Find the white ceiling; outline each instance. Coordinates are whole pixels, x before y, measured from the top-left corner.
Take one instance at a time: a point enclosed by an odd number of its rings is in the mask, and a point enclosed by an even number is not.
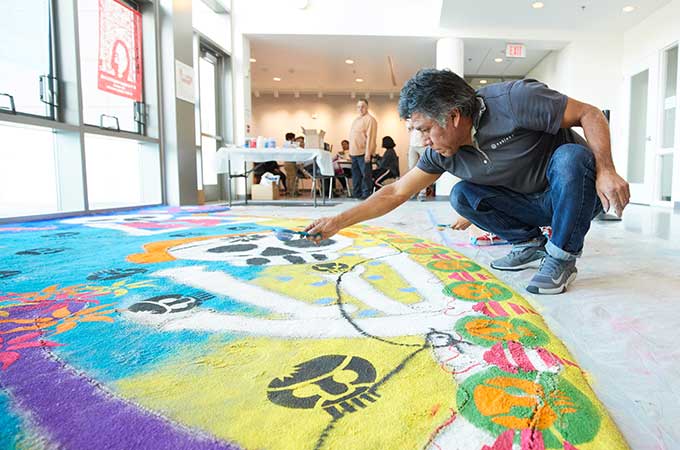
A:
[[[306,92],[343,93],[351,92],[398,93],[405,81],[421,68],[435,66],[436,38],[416,37],[340,36],[319,36],[299,35],[293,36],[268,35],[264,36],[251,36],[251,56],[257,60],[251,64],[251,86],[254,91]],[[508,59],[504,56],[506,41],[485,39],[465,39],[465,77],[510,78],[524,76],[551,51],[563,48],[566,42],[537,41],[524,42],[527,46],[527,57],[523,59]],[[392,56],[396,85],[392,84],[387,55]],[[352,66],[344,63],[348,57],[356,62]],[[503,63],[494,62],[495,57],[503,57]],[[365,82],[357,83],[355,78],[362,78]],[[282,78],[279,82],[273,81],[274,77]]]
[[[440,21],[442,27],[454,29],[484,27],[489,29],[510,27],[524,31],[535,30],[561,30],[594,32],[599,31],[621,31],[634,25],[671,0],[542,0],[545,6],[541,9],[533,9],[531,6],[534,0],[485,0],[481,2],[472,2],[460,0],[443,0]],[[627,5],[636,6],[632,13],[623,13],[622,8]]]
[[[464,70],[466,76],[523,77],[541,61],[550,51],[562,49],[568,43],[556,41],[522,41],[526,46],[526,58],[505,58],[505,52],[506,44],[515,42],[497,39],[464,39],[465,66]],[[502,62],[498,63],[493,60],[497,58],[503,58]]]
[[[469,79],[489,79],[514,78],[524,76],[553,50],[558,50],[567,45],[569,40],[585,34],[612,35],[638,23],[671,0],[542,0],[545,5],[543,9],[532,9],[533,0],[485,0],[481,2],[468,2],[461,0],[442,0],[439,30],[433,30],[433,37],[411,37],[336,35],[286,35],[258,34],[250,35],[251,55],[258,60],[251,65],[251,87],[256,91],[347,93],[397,93],[405,81],[421,68],[435,66],[436,33],[465,36],[465,76]],[[509,42],[518,42],[526,45],[527,50],[525,59],[509,59],[504,56],[505,45]],[[392,56],[396,86],[391,80],[387,56]],[[624,13],[621,8],[629,4],[637,8],[631,13]],[[347,57],[355,60],[355,65],[344,64]],[[489,39],[498,36],[515,36],[511,39]],[[503,62],[494,62],[495,57],[503,57]],[[272,77],[281,77],[281,82],[274,82]],[[364,83],[354,82],[357,77],[362,78]],[[532,39],[517,39],[516,35]]]
[[[264,91],[276,89],[283,91],[318,92],[398,92],[405,81],[409,78],[420,68],[433,66],[435,61],[435,48],[436,38],[404,37],[346,36],[310,36],[306,35],[286,36],[250,36],[251,48],[251,57],[256,58],[257,62],[251,64],[251,89]],[[396,86],[392,85],[387,55],[392,56]],[[349,58],[356,62],[352,66],[344,63]],[[272,77],[281,77],[281,82],[273,82]],[[354,82],[356,78],[364,79],[363,83]]]

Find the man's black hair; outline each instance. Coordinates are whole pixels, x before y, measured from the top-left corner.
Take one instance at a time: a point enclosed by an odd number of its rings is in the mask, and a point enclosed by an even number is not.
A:
[[[410,118],[415,113],[420,113],[437,121],[441,126],[445,126],[447,117],[453,109],[457,109],[463,116],[472,117],[476,115],[479,109],[475,90],[462,78],[448,69],[441,70],[433,69],[422,69],[404,84],[401,91],[398,106],[399,116],[404,119]]]

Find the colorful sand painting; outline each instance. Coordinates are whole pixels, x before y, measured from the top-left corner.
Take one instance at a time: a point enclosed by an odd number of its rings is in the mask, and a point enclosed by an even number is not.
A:
[[[300,227],[308,221],[239,216],[221,208],[154,208],[129,213],[0,226],[0,448],[133,449],[470,449],[474,450],[547,449],[613,450],[629,448],[594,393],[578,364],[527,301],[478,264],[447,247],[393,230],[356,225],[317,246],[304,240],[278,241],[273,227]]]

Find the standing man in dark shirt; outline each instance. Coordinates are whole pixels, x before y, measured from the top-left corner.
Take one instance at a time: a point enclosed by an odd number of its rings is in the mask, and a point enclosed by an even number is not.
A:
[[[451,191],[450,200],[454,210],[474,224],[511,242],[514,246],[508,255],[492,262],[491,267],[500,270],[521,270],[543,260],[527,288],[532,293],[553,294],[562,293],[576,276],[576,259],[580,256],[591,219],[601,211],[612,209],[620,217],[629,200],[629,185],[616,172],[611,158],[610,137],[607,121],[599,109],[568,97],[534,80],[519,80],[491,85],[476,92],[459,76],[448,70],[425,69],[418,72],[402,89],[399,104],[400,117],[411,119],[414,127],[423,133],[427,149],[417,166],[398,181],[380,190],[367,201],[334,217],[318,219],[306,228],[311,234],[320,233],[324,239],[353,224],[383,215],[400,205],[447,171],[462,179]],[[549,242],[541,233],[539,226],[553,225],[553,234]],[[583,127],[586,141],[571,130],[572,125]]]

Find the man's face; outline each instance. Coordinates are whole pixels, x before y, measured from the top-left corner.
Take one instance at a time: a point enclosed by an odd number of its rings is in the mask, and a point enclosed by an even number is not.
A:
[[[345,151],[349,150],[349,143],[346,141],[342,141],[341,144],[342,150]]]
[[[463,124],[462,117],[458,111],[454,110],[447,118],[445,127],[441,127],[437,121],[420,113],[416,112],[411,115],[411,122],[413,127],[422,133],[424,145],[429,146],[438,153],[445,157],[449,157],[455,154],[461,146],[465,144],[470,137],[470,127]]]
[[[368,110],[368,108],[367,104],[363,101],[358,101],[357,104],[357,110],[359,113],[359,114],[363,116],[363,115],[367,114]]]

